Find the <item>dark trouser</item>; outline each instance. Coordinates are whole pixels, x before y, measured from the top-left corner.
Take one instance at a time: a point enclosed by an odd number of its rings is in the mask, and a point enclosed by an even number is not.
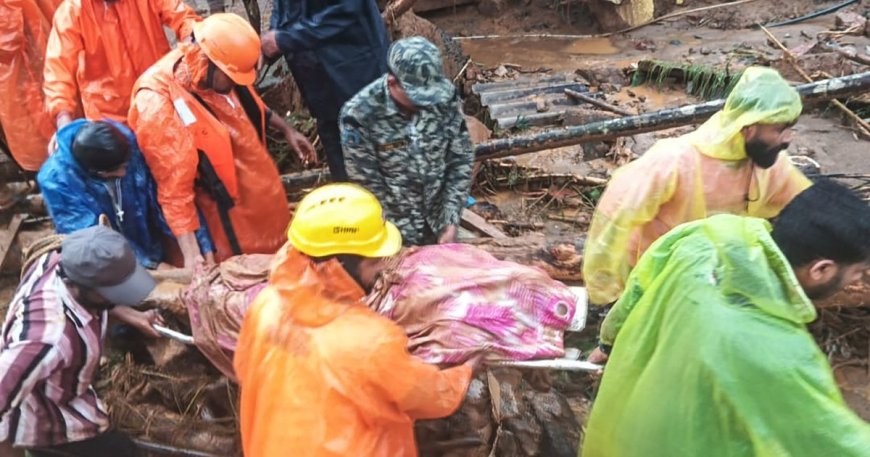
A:
[[[348,180],[341,143],[339,126],[337,120],[328,121],[317,119],[317,130],[326,155],[327,162],[333,182],[342,182]]]
[[[28,452],[34,457],[135,457],[139,455],[135,444],[124,434],[115,430],[110,430],[100,435],[87,440],[69,443],[45,448],[33,449],[28,449]]]
[[[313,52],[301,52],[287,58],[288,65],[299,88],[310,113],[317,121],[317,130],[326,155],[327,161],[333,181],[347,181],[347,176],[341,144],[338,120],[340,109],[346,100],[339,96],[332,80]]]

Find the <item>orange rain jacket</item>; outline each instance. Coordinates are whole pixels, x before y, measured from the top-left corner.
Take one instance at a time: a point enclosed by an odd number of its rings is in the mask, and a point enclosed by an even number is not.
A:
[[[24,170],[37,171],[47,157],[47,146],[54,127],[45,111],[42,89],[45,49],[51,27],[51,19],[61,0],[0,0],[0,122],[13,158]]]
[[[441,370],[410,355],[407,350],[408,339],[400,327],[361,304],[364,293],[336,259],[317,264],[288,245],[277,256],[269,284],[250,306],[241,329],[234,363],[241,390],[241,429],[245,457],[301,456],[312,457],[412,457],[417,455],[413,431],[413,420],[444,417],[455,411],[463,400],[471,378],[471,368],[467,365]]]
[[[53,122],[61,111],[75,112],[80,102],[86,118],[96,120],[107,118],[121,122],[126,122],[133,85],[140,75],[171,49],[162,26],[169,27],[180,41],[190,36],[193,23],[200,20],[193,10],[180,0],[124,0],[109,2],[102,0],[66,0],[57,10],[46,53],[44,88],[47,108]]]
[[[215,199],[201,186],[197,185],[199,156],[198,130],[213,128],[207,136],[224,137],[227,155],[216,151],[207,151],[220,175],[227,176],[225,165],[233,166],[234,181],[224,180],[233,198],[234,205],[228,213],[242,253],[275,253],[286,239],[286,230],[290,220],[289,204],[277,169],[264,144],[266,111],[262,102],[251,87],[246,88],[252,103],[243,104],[235,91],[226,96],[200,87],[207,75],[208,60],[197,44],[184,43],[168,54],[144,74],[137,83],[129,115],[129,124],[134,131],[146,161],[157,183],[158,201],[175,237],[192,232],[201,227],[196,208],[202,212],[216,248],[216,260],[221,261],[233,255]],[[260,118],[256,127],[244,107],[257,111]],[[230,162],[218,164],[213,153],[224,156],[229,155]],[[199,97],[208,107],[203,107],[193,96]]]

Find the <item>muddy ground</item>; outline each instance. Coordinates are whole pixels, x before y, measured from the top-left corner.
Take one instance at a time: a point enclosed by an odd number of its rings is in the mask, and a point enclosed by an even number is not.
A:
[[[483,16],[474,4],[420,14],[456,40],[447,66],[457,75],[462,91],[473,100],[470,89],[473,82],[572,73],[605,95],[605,101],[632,112],[646,112],[703,101],[687,93],[686,84],[676,81],[632,87],[629,74],[640,60],[658,60],[734,70],[753,63],[772,65],[796,83],[800,77],[761,31],[747,27],[799,16],[837,2],[822,1],[766,0],[684,16],[623,34],[603,37],[586,1],[507,0],[505,9],[495,17]],[[114,419],[123,421],[131,432],[159,441],[183,444],[220,455],[234,455],[236,446],[234,390],[198,354],[166,355],[168,366],[156,367],[148,360],[154,356],[138,346],[126,357],[119,349],[130,349],[122,344],[108,354],[99,389],[112,406]],[[549,188],[524,184],[521,173],[510,177],[511,186],[491,186],[506,168],[484,167],[475,185],[475,197],[487,206],[485,215],[512,236],[542,231],[549,236],[584,236],[600,187],[591,186]],[[831,362],[848,404],[867,421],[870,415],[870,303],[842,309],[834,303],[811,328]],[[790,153],[810,157],[820,164],[823,172],[870,175],[869,142],[859,137],[839,112],[824,104],[802,116]],[[573,146],[517,157],[514,162],[518,167],[534,167],[542,172],[607,178],[617,163],[643,153],[655,140],[689,131],[691,126],[623,138],[618,142]],[[551,372],[550,382],[564,394],[581,425],[585,418],[596,386],[594,377]],[[834,14],[771,30],[790,50],[814,43],[819,35],[836,29]],[[828,52],[815,50],[797,59],[808,73],[838,76],[869,69]],[[291,114],[299,127],[313,133],[312,124],[300,107],[298,94],[274,99]],[[593,344],[599,316],[592,312],[587,330],[568,339],[567,344],[588,351]],[[0,307],[5,306],[15,289],[15,273],[7,273],[0,278]],[[850,44],[863,54],[870,54],[870,40],[863,35],[839,36],[840,44]],[[300,169],[282,150],[274,151],[284,172]],[[479,104],[468,103],[467,114],[489,122]],[[542,127],[493,132],[497,136],[534,133]],[[721,2],[685,0],[687,9]],[[269,1],[260,1],[264,25],[268,23]],[[859,4],[845,10],[866,16],[869,8]],[[408,26],[412,34],[424,27],[429,34],[433,31],[420,21]],[[517,37],[524,34],[557,34],[577,37]],[[38,237],[35,226],[27,226],[24,239]],[[292,91],[292,82],[270,90],[274,92]],[[600,155],[603,150],[610,156],[587,161],[590,154]],[[667,11],[679,11],[667,2],[658,2]],[[241,1],[229,9],[242,14]],[[151,403],[164,405],[157,409],[140,406]],[[499,38],[478,38],[485,35],[512,35]],[[205,10],[205,1],[199,0],[198,9]]]

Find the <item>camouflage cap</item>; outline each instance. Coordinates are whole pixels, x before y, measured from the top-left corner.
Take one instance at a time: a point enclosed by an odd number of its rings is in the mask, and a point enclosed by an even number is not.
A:
[[[407,96],[416,106],[425,107],[446,102],[453,97],[455,90],[453,83],[444,75],[440,52],[434,44],[422,37],[416,36],[395,41],[391,46],[388,55],[388,65],[392,73],[400,82]]]

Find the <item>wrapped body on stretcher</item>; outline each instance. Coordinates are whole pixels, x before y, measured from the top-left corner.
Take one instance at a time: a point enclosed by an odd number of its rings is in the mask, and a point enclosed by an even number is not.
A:
[[[481,249],[469,245],[451,244],[407,249],[389,261],[372,292],[366,297],[365,305],[397,323],[409,337],[409,352],[429,363],[449,365],[462,363],[483,350],[490,364],[565,369],[597,370],[598,366],[584,362],[562,359],[565,355],[563,340],[565,330],[580,331],[585,325],[587,306],[585,289],[569,287],[552,279],[540,269],[497,259]],[[223,373],[234,380],[232,360],[238,336],[247,307],[267,284],[272,255],[242,255],[196,272],[181,298],[190,316],[194,344]],[[166,336],[190,343],[189,337],[161,329]]]

